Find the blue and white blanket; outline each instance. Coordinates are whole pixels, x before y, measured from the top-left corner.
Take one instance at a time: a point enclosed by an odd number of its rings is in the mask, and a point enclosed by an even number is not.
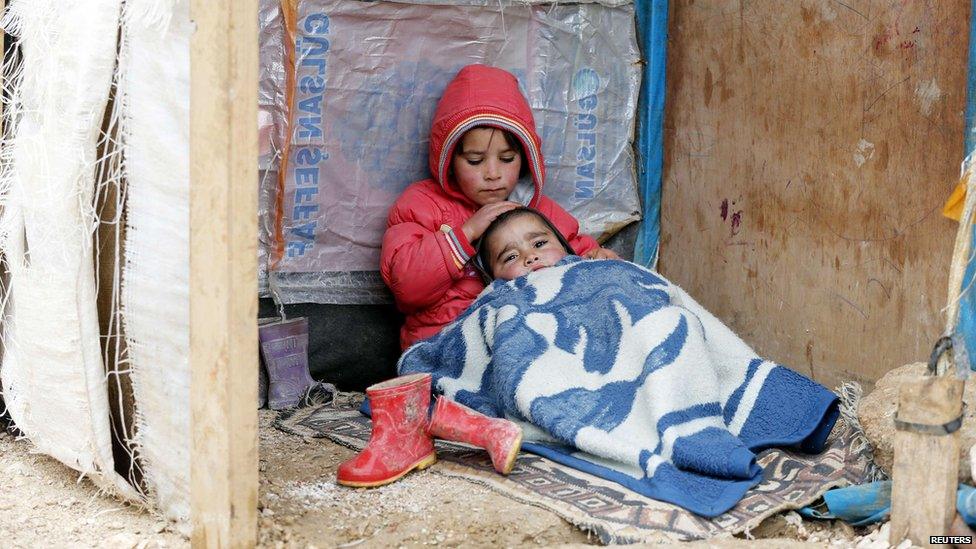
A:
[[[435,391],[488,415],[509,418],[524,427],[527,450],[614,481],[652,498],[673,503],[710,518],[726,511],[763,477],[754,453],[770,446],[797,446],[806,451],[820,452],[837,416],[836,395],[806,377],[761,358],[720,321],[695,302],[687,293],[650,270],[620,260],[584,260],[571,255],[554,266],[511,281],[494,281],[458,319],[435,336],[409,347],[398,363],[399,373],[432,372]]]

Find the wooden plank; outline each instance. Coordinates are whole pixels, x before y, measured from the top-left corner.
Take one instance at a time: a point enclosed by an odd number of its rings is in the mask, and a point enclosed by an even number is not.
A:
[[[257,236],[257,161],[258,13],[257,0],[191,0],[191,17],[197,26],[191,41],[190,156],[190,339],[192,444],[191,481],[192,543],[194,547],[249,547],[255,545],[258,478],[257,439]]]
[[[959,430],[949,435],[935,435],[897,429],[894,439],[894,452],[891,523],[889,542],[894,547],[907,537],[916,546],[929,547],[929,536],[947,535],[956,511],[956,494],[958,482]],[[898,420],[921,425],[944,425],[960,417],[962,410],[963,381],[948,377],[930,377],[917,381],[905,382],[899,390]]]
[[[869,390],[875,380],[894,367],[925,359],[944,325],[942,315],[955,223],[941,217],[939,209],[958,180],[963,147],[970,2],[906,2],[891,0],[858,0],[840,3],[825,0],[779,1],[677,0],[670,7],[660,270],[724,321],[759,352],[833,387],[843,380],[861,380]]]

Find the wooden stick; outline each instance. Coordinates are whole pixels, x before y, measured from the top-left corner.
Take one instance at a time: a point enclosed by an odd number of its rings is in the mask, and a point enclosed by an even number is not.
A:
[[[257,167],[258,11],[257,0],[191,0],[190,9],[196,28],[191,40],[190,157],[190,340],[192,449],[191,480],[192,546],[197,547],[251,547],[256,543],[258,475],[257,450],[257,207]]]

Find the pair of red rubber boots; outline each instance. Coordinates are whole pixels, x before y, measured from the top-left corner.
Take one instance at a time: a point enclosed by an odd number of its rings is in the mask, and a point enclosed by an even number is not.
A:
[[[340,465],[337,472],[337,483],[354,487],[376,487],[395,481],[414,469],[421,470],[436,462],[433,438],[467,443],[487,450],[497,471],[503,475],[511,472],[522,441],[522,430],[511,421],[486,416],[449,399],[438,398],[428,421],[428,412],[431,395],[431,374],[412,374],[370,386],[366,391],[369,398],[373,424],[371,436],[367,446],[356,456]]]

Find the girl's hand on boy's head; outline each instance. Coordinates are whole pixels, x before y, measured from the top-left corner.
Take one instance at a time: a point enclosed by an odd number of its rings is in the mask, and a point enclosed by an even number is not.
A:
[[[583,257],[587,259],[621,259],[619,255],[612,250],[607,248],[600,247],[591,250],[583,254]]]
[[[468,241],[472,242],[480,237],[495,218],[503,213],[521,205],[515,202],[507,201],[501,201],[482,206],[462,225],[461,229]]]

